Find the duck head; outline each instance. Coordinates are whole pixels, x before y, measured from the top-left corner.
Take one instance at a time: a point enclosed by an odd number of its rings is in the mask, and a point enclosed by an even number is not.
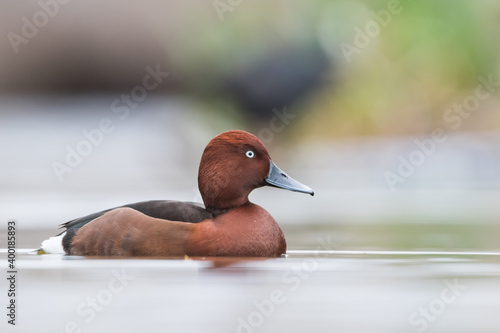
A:
[[[290,177],[273,163],[267,150],[261,141],[256,136],[244,131],[234,130],[219,134],[209,142],[203,153],[200,164],[198,178],[198,186],[206,208],[216,216],[230,209],[246,204],[248,200],[248,196],[252,190],[266,185],[303,193],[314,195],[313,190]]]

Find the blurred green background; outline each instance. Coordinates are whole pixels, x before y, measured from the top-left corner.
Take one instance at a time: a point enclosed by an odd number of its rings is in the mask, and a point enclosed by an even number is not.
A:
[[[167,83],[161,87],[161,94],[188,94],[216,115],[229,115],[238,119],[242,112],[265,113],[271,110],[245,110],[244,95],[258,94],[252,85],[259,85],[275,97],[289,86],[309,83],[309,87],[296,90],[297,98],[282,98],[286,102],[293,101],[288,107],[305,116],[291,128],[302,135],[323,137],[365,135],[392,135],[427,132],[442,124],[443,111],[468,95],[478,86],[477,76],[499,75],[499,4],[495,1],[345,1],[337,0],[306,3],[299,1],[252,2],[196,1],[183,2],[177,1],[136,3],[111,1],[106,7],[95,1],[60,4],[44,7],[35,2],[25,3],[7,2],[2,5],[2,27],[7,38],[2,39],[0,88],[4,94],[47,94],[103,93],[128,89],[139,82],[146,65],[160,64],[172,74]],[[500,123],[496,109],[498,97],[483,104],[461,130],[497,130]],[[23,28],[26,23],[21,16],[40,28],[33,38],[23,38]],[[346,56],[342,49],[343,42],[358,50]],[[367,41],[355,46],[360,30],[368,37]],[[35,16],[40,11],[48,12],[46,25],[42,16]],[[373,28],[373,22],[378,22],[378,29]],[[253,77],[260,70],[261,77]],[[273,105],[279,109],[287,105]]]

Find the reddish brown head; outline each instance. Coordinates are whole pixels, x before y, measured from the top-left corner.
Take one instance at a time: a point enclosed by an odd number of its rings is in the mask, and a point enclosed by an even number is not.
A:
[[[295,191],[308,193],[313,195],[313,191],[309,188],[292,179],[279,169],[272,161],[267,150],[261,141],[256,136],[244,131],[234,130],[220,134],[211,140],[205,149],[201,159],[198,177],[198,186],[206,208],[216,215],[233,208],[243,205],[248,202],[248,196],[253,189],[266,185],[278,187]]]

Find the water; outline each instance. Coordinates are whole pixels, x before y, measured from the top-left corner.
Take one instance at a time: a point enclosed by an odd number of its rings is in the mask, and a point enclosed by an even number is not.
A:
[[[18,272],[17,324],[15,329],[2,320],[2,332],[94,332],[129,332],[146,331],[189,332],[454,332],[500,332],[500,252],[422,252],[400,251],[290,250],[286,258],[266,259],[118,259],[73,257],[29,254],[28,249],[20,249],[17,260]],[[0,255],[2,271],[7,269],[6,253],[4,249]],[[3,278],[1,288],[4,295],[7,287]]]

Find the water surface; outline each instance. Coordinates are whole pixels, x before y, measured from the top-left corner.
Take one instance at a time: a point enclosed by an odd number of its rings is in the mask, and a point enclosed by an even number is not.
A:
[[[443,252],[316,250],[290,250],[287,257],[272,259],[240,259],[236,258],[204,259],[123,259],[91,258],[31,254],[28,249],[20,249],[17,258],[18,273],[17,324],[14,328],[2,321],[2,331],[15,332],[61,332],[74,330],[84,332],[126,332],[149,331],[186,332],[462,332],[500,332],[500,252]],[[7,270],[6,250],[0,256],[0,265],[3,271]],[[7,287],[3,282],[2,289],[6,291]]]

